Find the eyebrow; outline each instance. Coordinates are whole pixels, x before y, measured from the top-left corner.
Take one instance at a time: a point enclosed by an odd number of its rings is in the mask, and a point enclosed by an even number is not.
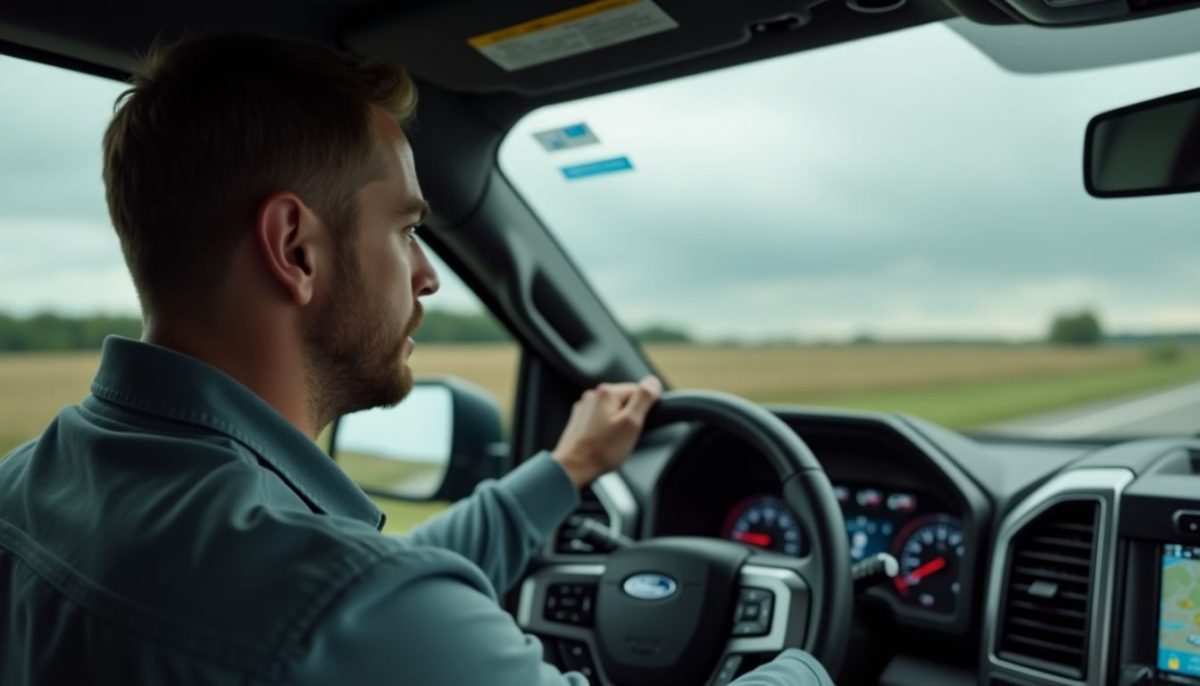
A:
[[[422,199],[405,205],[401,210],[401,214],[405,216],[418,215],[417,224],[424,223],[431,213],[431,208],[428,202]]]

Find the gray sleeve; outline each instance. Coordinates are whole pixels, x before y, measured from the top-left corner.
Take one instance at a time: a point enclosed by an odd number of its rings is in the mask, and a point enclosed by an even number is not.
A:
[[[452,550],[472,561],[483,571],[498,592],[506,592],[514,583],[549,535],[579,504],[579,494],[561,466],[546,452],[541,452],[498,481],[487,481],[480,485],[472,496],[461,501],[415,529],[406,539],[414,545],[427,545]]]
[[[812,655],[795,648],[784,651],[772,661],[746,674],[730,683],[730,686],[833,686],[832,680],[822,665]]]
[[[372,578],[355,584],[331,615],[323,619],[314,635],[299,649],[297,659],[289,661],[282,681],[300,686],[336,684],[363,686],[398,686],[406,683],[427,686],[458,686],[484,684],[491,686],[587,686],[587,679],[576,673],[563,673],[543,661],[543,647],[536,638],[523,634],[510,615],[503,612],[492,598],[463,579],[447,576],[426,577],[405,585],[387,584],[387,576],[400,573],[386,565],[367,576]]]

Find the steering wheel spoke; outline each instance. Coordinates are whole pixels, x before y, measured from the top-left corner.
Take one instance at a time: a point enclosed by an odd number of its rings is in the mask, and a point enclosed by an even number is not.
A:
[[[809,606],[809,587],[803,577],[793,568],[760,564],[752,558],[739,572],[737,598],[726,648],[726,654],[772,653],[780,651],[789,646],[803,645],[808,626]]]
[[[600,581],[605,571],[605,565],[596,563],[586,564],[565,564],[542,567],[527,577],[521,585],[518,599],[517,620],[523,630],[541,637],[548,659],[564,669],[581,673],[593,684],[608,686],[611,682],[603,677],[595,656],[597,651],[594,630],[596,597]]]

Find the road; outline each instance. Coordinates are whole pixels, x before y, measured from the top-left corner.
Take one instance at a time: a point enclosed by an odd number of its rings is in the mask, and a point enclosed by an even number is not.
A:
[[[1049,438],[1073,438],[1104,435],[1123,436],[1200,433],[1200,382],[1193,382],[1186,385],[1164,390],[1006,422],[988,427],[989,431]]]

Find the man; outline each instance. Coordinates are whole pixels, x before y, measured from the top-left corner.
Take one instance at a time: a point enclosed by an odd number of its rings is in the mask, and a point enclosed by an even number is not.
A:
[[[249,36],[223,36],[183,43],[153,58],[122,99],[104,139],[104,175],[110,212],[144,310],[145,340],[108,339],[90,397],[61,413],[38,439],[17,449],[0,467],[0,683],[291,684],[583,684],[585,678],[543,664],[541,648],[497,604],[550,533],[578,503],[578,489],[626,459],[661,388],[654,378],[589,389],[575,405],[559,443],[401,540],[380,535],[381,513],[312,442],[321,429],[343,413],[399,402],[413,385],[407,361],[421,317],[420,299],[436,292],[439,280],[413,235],[427,213],[402,125],[414,109],[414,87],[401,70],[306,45]],[[828,683],[820,666],[800,651],[792,651],[738,684]]]

